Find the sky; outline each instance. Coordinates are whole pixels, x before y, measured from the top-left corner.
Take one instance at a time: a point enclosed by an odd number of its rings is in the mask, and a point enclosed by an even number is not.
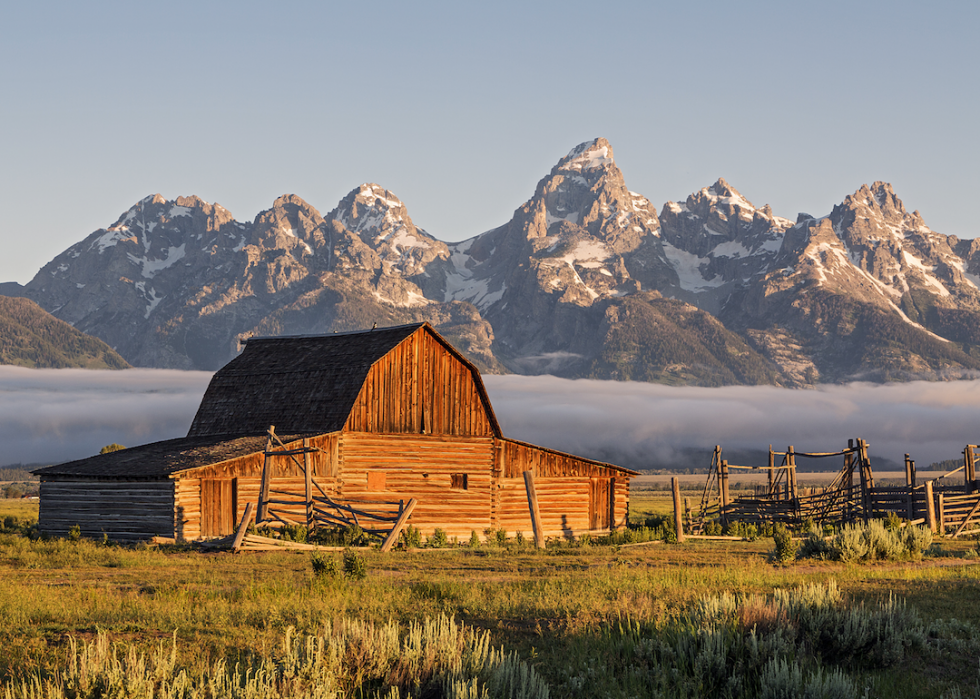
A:
[[[149,194],[197,195],[228,208],[238,220],[251,220],[283,193],[296,193],[325,214],[362,182],[377,182],[401,197],[415,223],[446,242],[464,239],[505,223],[554,164],[577,144],[600,136],[609,139],[628,186],[660,206],[725,178],[758,207],[768,202],[780,216],[823,215],[863,184],[883,180],[936,231],[970,239],[979,232],[973,211],[979,159],[980,2],[614,2],[385,2],[360,3],[178,2],[163,3],[93,2],[2,3],[0,16],[0,281],[28,282],[42,265]]]
[[[708,469],[712,446],[721,445],[726,455],[793,446],[800,452],[828,452],[842,449],[851,437],[869,441],[872,464],[900,465],[908,452],[921,470],[936,460],[958,459],[966,443],[976,443],[980,421],[980,380],[874,385],[827,386],[805,391],[766,386],[710,388],[680,387],[638,383],[563,379],[551,376],[487,375],[483,379],[504,436],[641,470],[677,466]],[[104,446],[116,442],[128,447],[186,435],[212,374],[152,369],[101,371],[78,369],[31,369],[0,365],[0,444],[4,445],[0,466],[34,463],[53,463],[95,455]],[[705,451],[704,463],[690,462],[689,449]],[[826,469],[835,471],[842,463],[834,461]],[[766,463],[732,462],[750,466]]]

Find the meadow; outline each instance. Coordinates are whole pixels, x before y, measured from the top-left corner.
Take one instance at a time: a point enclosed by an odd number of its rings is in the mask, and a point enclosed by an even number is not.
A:
[[[536,551],[525,541],[382,553],[366,549],[357,554],[365,577],[345,576],[338,553],[329,574],[315,574],[310,552],[203,553],[186,546],[114,546],[95,541],[39,540],[25,535],[37,504],[0,500],[0,675],[4,697],[157,696],[540,696],[563,697],[772,696],[956,697],[979,695],[980,577],[975,541],[937,541],[923,560],[845,564],[812,559],[771,563],[772,539],[605,545],[582,541]],[[632,500],[632,516],[640,520],[667,512],[670,502],[665,493],[639,491]],[[148,678],[144,695],[132,682],[140,671]],[[120,686],[109,682],[113,661]],[[234,667],[249,669],[236,681]]]

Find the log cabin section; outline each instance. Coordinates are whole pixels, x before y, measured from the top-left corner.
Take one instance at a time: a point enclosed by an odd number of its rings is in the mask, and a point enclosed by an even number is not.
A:
[[[164,536],[191,541],[231,534],[249,502],[258,503],[266,455],[266,431],[273,425],[287,452],[306,445],[316,493],[349,502],[418,500],[409,523],[430,536],[437,527],[461,539],[495,529],[529,534],[532,528],[522,473],[531,470],[535,477],[544,533],[548,538],[606,532],[626,526],[631,470],[503,438],[478,370],[430,327],[424,323],[362,332],[312,336],[249,339],[243,352],[213,376],[187,436],[39,470],[42,481],[40,530],[61,535],[77,523],[85,535],[125,540]],[[305,499],[306,481],[300,458],[269,456],[271,499],[283,502]],[[292,521],[305,522],[305,506],[283,510]]]

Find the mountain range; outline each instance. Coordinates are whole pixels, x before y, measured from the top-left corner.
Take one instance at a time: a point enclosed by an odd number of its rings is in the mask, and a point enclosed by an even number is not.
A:
[[[980,370],[980,243],[931,231],[917,212],[909,213],[886,182],[863,186],[822,217],[800,214],[793,221],[751,203],[723,179],[659,210],[648,198],[628,189],[605,138],[580,144],[558,162],[505,224],[462,242],[445,243],[414,224],[403,201],[378,184],[362,184],[324,215],[296,195],[283,195],[251,222],[238,222],[227,209],[192,196],[168,200],[157,194],[137,202],[111,225],[94,232],[53,259],[25,286],[0,284],[0,293],[25,296],[77,329],[101,338],[135,366],[214,370],[235,356],[241,336],[320,333],[427,320],[485,371],[705,385],[766,384],[797,386],[861,379],[879,381],[961,377]]]

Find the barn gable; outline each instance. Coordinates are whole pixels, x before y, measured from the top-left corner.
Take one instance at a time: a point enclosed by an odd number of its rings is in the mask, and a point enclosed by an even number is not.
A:
[[[187,436],[263,435],[271,424],[282,433],[323,433],[343,430],[397,433],[497,435],[501,434],[477,369],[424,322],[376,330],[307,337],[252,338],[247,341],[245,351],[213,376]]]

